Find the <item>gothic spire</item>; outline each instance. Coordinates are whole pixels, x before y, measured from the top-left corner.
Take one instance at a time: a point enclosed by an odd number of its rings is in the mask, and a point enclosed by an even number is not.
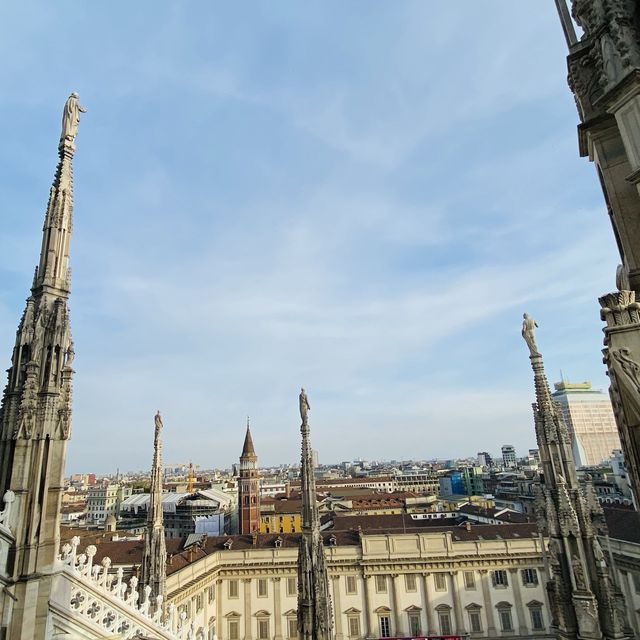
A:
[[[72,164],[80,110],[76,93],[67,100],[58,150],[59,160],[51,190],[44,225],[40,260],[18,329],[0,412],[0,496],[11,489],[16,500],[10,525],[15,537],[14,547],[10,553],[14,559],[12,572],[16,585],[15,598],[25,603],[27,590],[31,602],[38,603],[36,619],[46,619],[46,606],[52,586],[50,575],[59,550],[60,511],[67,441],[70,437],[72,384],[74,351],[67,302],[69,295],[69,255],[73,203]],[[10,637],[45,638],[45,630],[33,627],[25,618],[28,608],[14,613],[9,633]]]
[[[308,412],[310,408],[305,390],[301,389],[299,398],[300,412],[302,421],[301,428],[302,439],[301,462],[302,524],[302,535],[300,541],[298,560],[298,627],[302,640],[330,640],[333,636],[333,628],[332,611],[323,541],[320,532],[320,522],[317,504],[312,452],[309,435]]]
[[[59,147],[59,161],[50,191],[48,204],[45,218],[39,264],[34,279],[33,291],[49,291],[64,297],[68,297],[70,285],[69,248],[72,226],[73,202],[73,182],[72,159],[76,148],[74,143],[77,132],[80,112],[87,111],[79,104],[77,93],[73,92],[68,98],[63,112],[62,129]]]
[[[142,573],[143,583],[151,587],[151,596],[155,597],[160,596],[165,597],[166,575],[166,550],[162,503],[162,477],[161,444],[160,433],[163,425],[159,410],[155,417],[154,451],[152,465],[149,504],[147,515],[147,523]]]
[[[563,419],[552,399],[544,368],[542,356],[538,350],[535,338],[536,322],[525,313],[521,333],[529,348],[535,388],[536,401],[533,405],[536,435],[543,472],[538,487],[537,509],[539,533],[549,538],[550,573],[547,588],[550,599],[553,629],[564,639],[599,640],[603,638],[612,639],[625,637],[623,618],[620,612],[624,605],[622,594],[613,583],[597,535],[607,534],[602,511],[588,483],[584,489],[578,482],[569,434]]]
[[[257,456],[255,451],[250,430],[249,417],[247,417],[247,423],[246,432],[241,458],[255,458],[257,461]]]

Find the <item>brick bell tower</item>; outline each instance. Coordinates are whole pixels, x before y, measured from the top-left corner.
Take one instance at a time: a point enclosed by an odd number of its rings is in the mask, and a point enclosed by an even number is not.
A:
[[[257,465],[257,459],[250,431],[249,420],[247,418],[247,426],[243,449],[240,459],[240,469],[238,487],[238,529],[240,534],[250,534],[259,530],[260,506],[260,483]]]

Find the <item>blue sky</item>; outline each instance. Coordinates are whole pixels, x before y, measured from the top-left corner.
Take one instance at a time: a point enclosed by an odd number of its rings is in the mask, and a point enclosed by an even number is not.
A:
[[[224,468],[239,458],[248,413],[260,464],[296,462],[299,454],[297,395],[301,384],[308,389],[313,444],[322,462],[356,458],[396,459],[464,456],[512,442],[521,452],[534,444],[531,370],[519,327],[525,310],[536,318],[549,378],[589,379],[605,389],[598,296],[613,289],[617,253],[592,164],[578,157],[575,106],[566,84],[565,45],[552,0],[500,0],[466,4],[435,2],[282,2],[5,3],[0,9],[0,118],[4,151],[0,159],[0,203],[5,227],[0,242],[0,354],[7,364],[39,249],[41,224],[55,166],[62,105],[72,89],[86,107],[76,143],[72,318],[76,346],[73,429],[67,467],[70,472],[147,468],[150,464],[154,412],[161,408],[165,424],[164,460]]]

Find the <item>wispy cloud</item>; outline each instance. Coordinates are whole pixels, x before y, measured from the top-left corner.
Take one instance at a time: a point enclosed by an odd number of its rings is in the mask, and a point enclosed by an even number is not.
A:
[[[550,372],[561,367],[603,384],[596,296],[611,287],[616,258],[592,167],[577,157],[574,131],[576,116],[565,82],[562,36],[551,5],[503,1],[459,9],[422,3],[301,6],[296,3],[257,3],[252,11],[176,2],[162,8],[146,2],[128,8],[128,21],[106,6],[42,12],[27,21],[24,7],[5,7],[0,29],[0,53],[7,53],[0,80],[13,90],[0,95],[0,115],[7,152],[0,162],[0,197],[11,233],[1,238],[0,263],[7,284],[0,295],[0,335],[7,357],[37,252],[39,228],[54,160],[60,106],[69,90],[77,87],[89,109],[81,124],[76,162],[76,219],[73,246],[74,286],[72,303],[77,370],[70,469],[103,470],[148,467],[153,412],[160,407],[165,414],[167,460],[193,460],[204,466],[228,466],[239,456],[245,414],[251,413],[261,463],[292,462],[298,456],[296,389],[305,383],[312,399],[314,444],[324,461],[355,457],[451,456],[496,449],[506,438],[522,449],[534,444],[530,414],[531,382],[518,328],[525,308],[538,318]],[[74,38],[58,38],[61,29],[73,29]]]

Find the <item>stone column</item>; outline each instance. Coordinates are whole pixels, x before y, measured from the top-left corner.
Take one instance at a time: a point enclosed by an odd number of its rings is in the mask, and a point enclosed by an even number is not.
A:
[[[456,626],[456,635],[462,635],[466,634],[462,614],[460,598],[460,594],[462,587],[460,575],[459,571],[448,572],[448,579],[450,592],[452,596],[454,615]]]
[[[363,575],[364,587],[364,602],[365,610],[366,638],[373,638],[377,637],[375,619],[374,613],[372,607],[373,600],[372,595],[372,590],[373,586],[372,576],[368,575]]]
[[[626,608],[626,614],[628,619],[627,622],[634,631],[637,627],[636,614],[635,608],[633,606],[633,598],[630,583],[631,577],[627,571],[620,570],[619,573],[620,577],[620,581],[625,599],[627,604]]]
[[[400,607],[400,601],[398,591],[401,585],[399,583],[401,576],[398,574],[391,574],[392,601],[394,620],[394,627],[392,635],[396,637],[402,637],[406,636],[403,623],[403,618]]]
[[[422,579],[420,582],[422,591],[422,600],[425,613],[426,631],[426,636],[432,636],[437,635],[434,625],[434,616],[431,604],[431,600],[429,592],[429,573],[422,573]]]
[[[281,592],[281,577],[274,577],[273,580],[274,606],[274,629],[275,633],[274,640],[283,640],[282,629]]]
[[[216,579],[216,618],[215,625],[217,638],[227,637],[227,629],[223,627],[223,596],[222,592],[223,588],[223,583],[222,579]]]
[[[252,609],[251,602],[251,578],[242,579],[244,586],[244,625],[245,631],[244,640],[252,640],[252,618],[251,613]]]
[[[333,610],[335,626],[335,640],[344,640],[342,613],[340,586],[340,575],[333,575],[332,577],[333,593]]]
[[[519,635],[524,636],[528,634],[527,618],[526,617],[523,605],[519,572],[519,568],[510,568],[509,571],[511,578],[515,602],[515,606],[518,619],[519,631]]]
[[[488,570],[480,570],[482,589],[483,594],[484,606],[487,622],[487,636],[496,636],[496,631],[493,607],[491,597]]]

